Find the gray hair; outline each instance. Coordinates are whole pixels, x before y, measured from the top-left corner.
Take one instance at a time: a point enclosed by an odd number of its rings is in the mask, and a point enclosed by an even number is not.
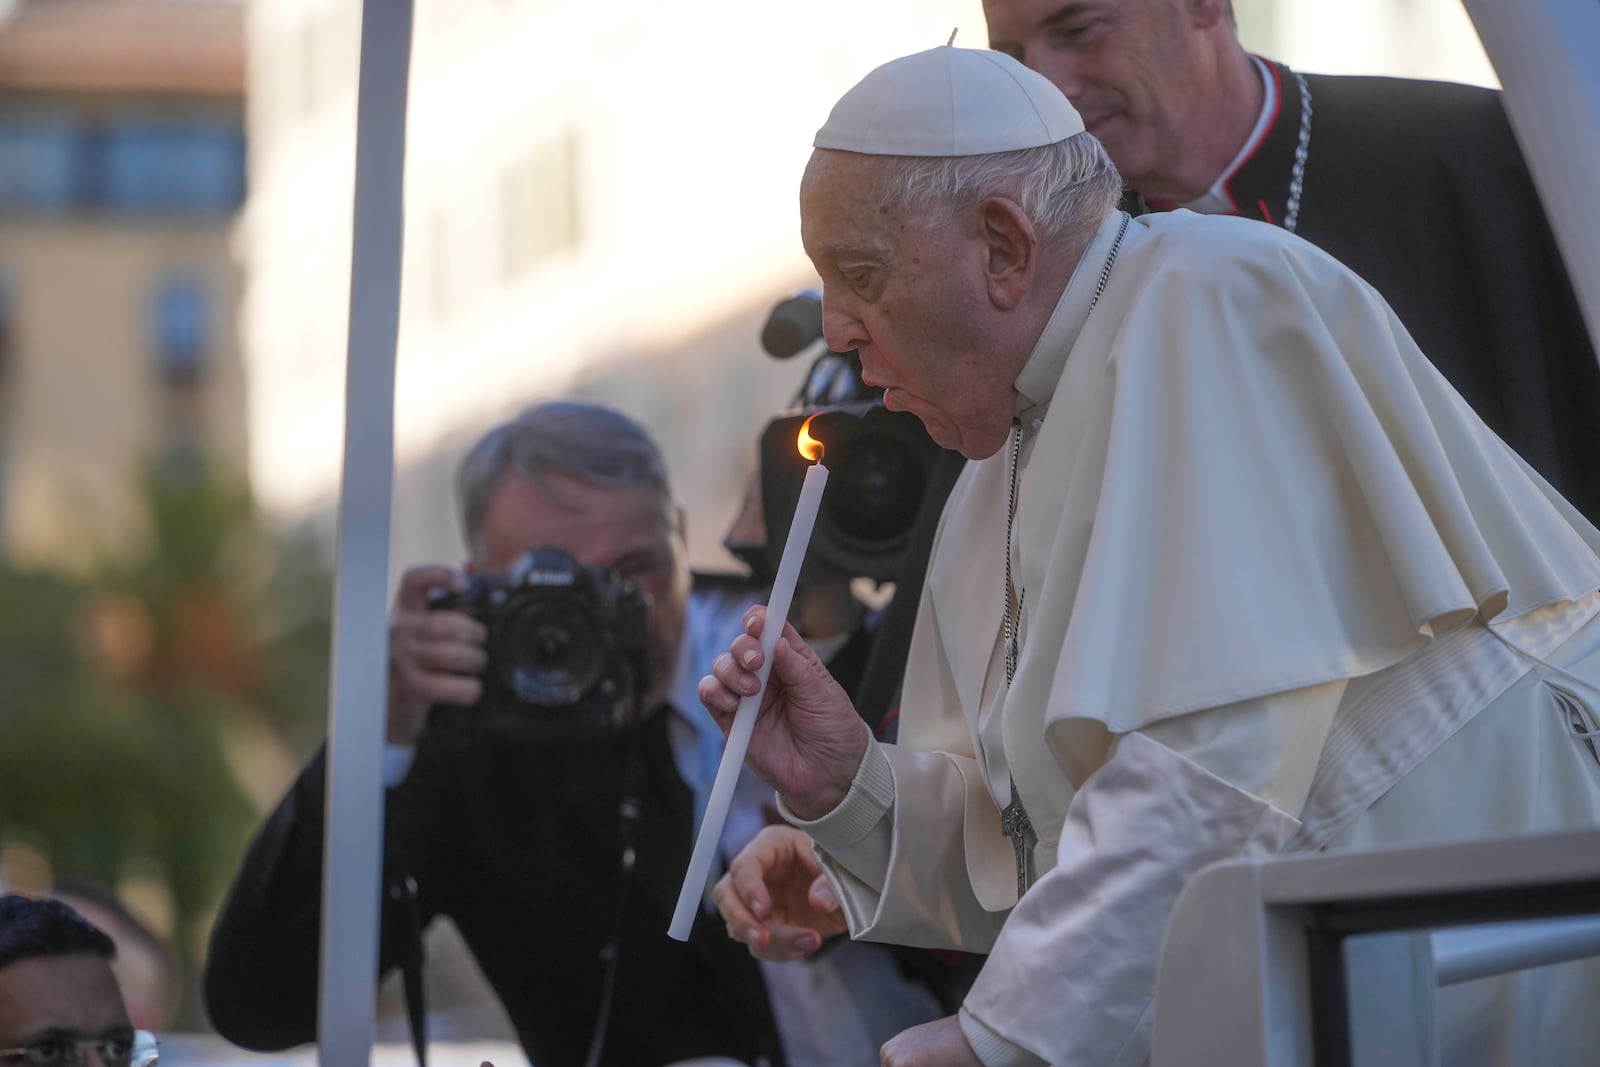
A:
[[[1002,153],[951,157],[889,157],[879,185],[885,205],[893,209],[932,212],[941,224],[990,197],[1003,196],[1015,201],[1044,238],[1052,240],[1087,236],[1116,208],[1123,190],[1119,174],[1097,138],[1085,131],[1050,145]]]
[[[660,450],[644,428],[625,415],[607,407],[575,401],[550,401],[533,404],[484,435],[463,459],[456,479],[465,539],[475,556],[481,552],[480,529],[491,496],[507,476],[520,476],[541,487],[549,474],[565,475],[591,485],[608,488],[649,488],[656,494],[665,526],[675,526],[674,509],[666,465]]]

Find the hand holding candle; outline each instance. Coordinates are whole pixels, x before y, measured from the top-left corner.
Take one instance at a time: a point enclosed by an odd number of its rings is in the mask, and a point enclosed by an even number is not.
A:
[[[815,461],[806,474],[767,606],[767,623],[759,639],[763,658],[757,673],[758,691],[741,697],[726,744],[669,930],[669,937],[686,942],[702,897],[762,700],[774,657],[774,649],[783,630],[829,473],[822,463],[823,446],[809,434],[810,418],[801,428],[798,446],[804,456]]]

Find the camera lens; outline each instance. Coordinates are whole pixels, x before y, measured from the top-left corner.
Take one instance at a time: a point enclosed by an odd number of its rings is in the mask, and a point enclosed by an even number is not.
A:
[[[605,636],[593,614],[570,598],[552,596],[528,601],[505,622],[495,661],[501,664],[506,683],[518,696],[530,703],[549,706],[567,706],[577,703],[599,679],[604,667]]]
[[[916,514],[924,489],[923,463],[904,440],[861,432],[843,441],[829,464],[834,469],[826,499],[826,513],[833,526],[847,538],[868,545],[891,543],[905,536]]]

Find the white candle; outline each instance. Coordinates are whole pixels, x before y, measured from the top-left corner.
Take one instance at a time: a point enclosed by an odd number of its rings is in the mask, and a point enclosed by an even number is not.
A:
[[[757,671],[758,690],[739,701],[669,930],[669,936],[679,941],[687,941],[702,897],[766,686],[779,636],[782,632],[816,518],[828,473],[819,458],[807,471],[769,599],[764,630],[761,637],[762,662]],[[806,430],[810,419],[801,430],[802,452],[805,441],[812,440]]]

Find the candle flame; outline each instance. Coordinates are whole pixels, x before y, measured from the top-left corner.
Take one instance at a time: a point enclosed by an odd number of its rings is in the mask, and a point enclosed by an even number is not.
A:
[[[799,451],[806,459],[820,463],[825,451],[823,443],[811,435],[808,428],[817,415],[814,414],[805,420],[800,429],[797,439],[797,446]]]

